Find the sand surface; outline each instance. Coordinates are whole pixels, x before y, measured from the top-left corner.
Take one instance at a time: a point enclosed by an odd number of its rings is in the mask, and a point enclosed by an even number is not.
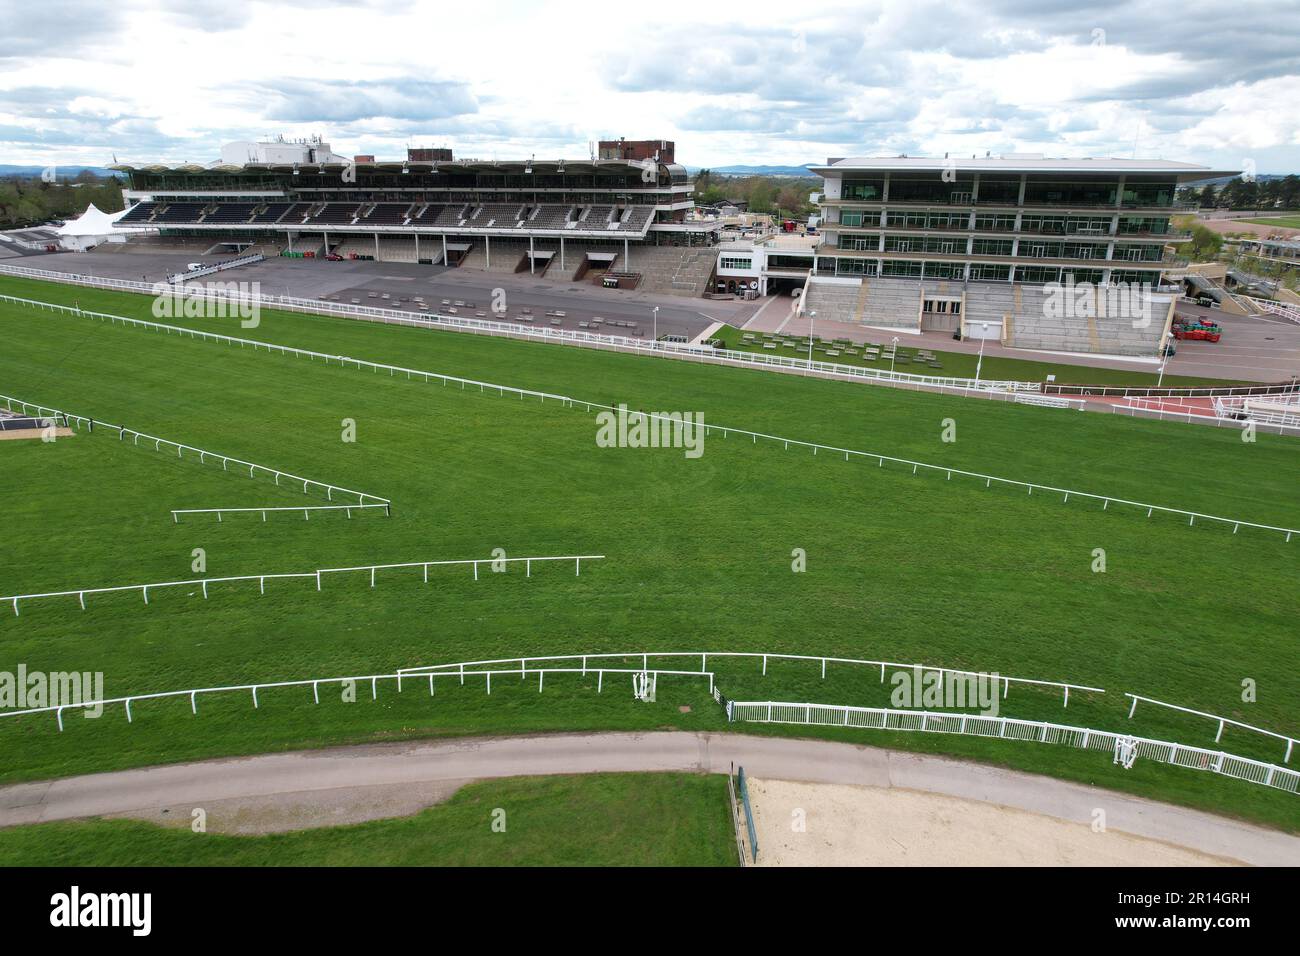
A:
[[[1091,826],[993,804],[901,789],[750,779],[748,785],[755,818],[760,866],[1207,866],[1238,865],[1233,861],[1110,829],[1096,833]],[[804,833],[794,829],[799,810],[803,810]]]

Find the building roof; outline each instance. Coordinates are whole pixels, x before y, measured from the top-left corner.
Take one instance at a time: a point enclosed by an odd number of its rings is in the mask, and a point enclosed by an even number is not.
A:
[[[570,160],[487,160],[469,159],[429,162],[404,161],[400,160],[357,163],[358,167],[381,172],[401,172],[404,168],[414,172],[446,171],[451,172],[465,172],[520,171],[530,169],[538,173],[551,174],[562,172],[597,172],[605,170],[644,169],[647,161],[627,159],[595,160],[586,158]],[[347,162],[327,163],[263,163],[252,162],[239,166],[216,163],[210,166],[187,164],[172,166],[161,164],[148,164],[140,166],[125,164],[114,164],[111,169],[126,172],[140,171],[157,172],[216,173],[237,174],[246,170],[278,172],[291,172],[296,169],[301,172],[336,171],[351,165]],[[682,168],[674,164],[667,164],[669,169]]]
[[[1163,160],[1099,158],[1047,158],[1040,155],[1012,155],[998,157],[950,158],[916,157],[872,157],[836,159],[825,165],[808,167],[812,172],[822,175],[850,172],[893,171],[941,172],[947,169],[970,172],[1010,172],[1118,174],[1173,174],[1180,183],[1236,175],[1239,170],[1218,170],[1195,164]]]

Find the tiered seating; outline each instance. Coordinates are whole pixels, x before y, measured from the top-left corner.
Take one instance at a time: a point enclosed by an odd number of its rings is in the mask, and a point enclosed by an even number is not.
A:
[[[920,280],[888,277],[867,277],[853,282],[831,282],[814,279],[805,286],[803,312],[816,311],[816,321],[826,320],[839,322],[914,329],[919,328],[923,286],[931,287],[933,291],[951,292],[960,290],[960,283],[930,281],[927,285]]]
[[[602,230],[608,228],[610,214],[613,212],[613,206],[593,206],[587,207],[586,211],[578,217],[579,221],[573,228],[584,230]]]
[[[477,228],[494,228],[511,229],[516,228],[520,219],[524,208],[522,204],[486,204],[473,211],[466,225]]]
[[[296,225],[301,224],[304,219],[311,210],[315,204],[311,203],[296,203],[291,205],[277,221],[280,223],[288,225]]]
[[[442,206],[430,206],[422,222],[437,227],[456,227],[467,214],[471,211],[465,203]]]
[[[647,246],[631,250],[629,261],[617,264],[620,271],[640,273],[643,277],[639,290],[684,296],[703,296],[717,259],[717,249],[693,247],[684,248]]]
[[[150,202],[141,202],[134,206],[116,222],[124,224],[138,224],[150,221],[158,207],[156,203]]]
[[[815,320],[848,323],[854,322],[861,283],[821,282],[812,279],[805,286],[802,305],[804,313],[816,312]]]
[[[323,208],[304,222],[309,225],[350,225],[356,217],[359,207],[358,203],[325,203]]]
[[[217,204],[215,209],[207,213],[202,220],[203,224],[220,224],[225,223],[238,224],[247,223],[257,206],[255,203],[236,203],[225,202]]]
[[[379,203],[357,224],[390,225],[400,225],[404,224],[411,209],[411,203]]]
[[[291,203],[269,203],[259,212],[250,219],[251,223],[258,224],[275,223],[291,209],[295,205]]]
[[[1089,352],[1108,355],[1156,356],[1159,348],[1166,306],[1156,303],[1151,306],[1150,321],[1135,328],[1133,316],[1113,317],[1109,316],[1091,317],[1086,315],[1048,316],[1047,293],[1041,287],[1017,286],[1021,308],[1010,314],[1006,329],[1008,345],[1017,348],[1071,352]],[[968,310],[968,321],[979,318]]]
[[[570,216],[573,209],[572,205],[547,204],[538,206],[532,216],[526,223],[526,228],[535,230],[546,229],[563,229]]]
[[[200,203],[172,203],[155,215],[153,222],[163,224],[193,223],[198,220],[206,204]]]
[[[644,232],[654,215],[654,206],[636,206],[624,211],[624,217],[619,226],[619,231],[640,233]]]

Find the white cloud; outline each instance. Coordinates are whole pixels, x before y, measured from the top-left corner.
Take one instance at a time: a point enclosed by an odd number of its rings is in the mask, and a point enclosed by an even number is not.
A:
[[[122,0],[109,8],[79,0],[0,0],[6,31],[0,49],[0,162],[105,162],[109,152],[133,161],[210,161],[223,141],[275,133],[325,135],[338,151],[399,155],[408,142],[446,146],[476,156],[584,155],[590,139],[620,135],[676,139],[680,160],[695,165],[802,163],[837,155],[1003,151],[1158,156],[1229,166],[1255,150],[1263,173],[1300,169],[1300,125],[1292,105],[1300,92],[1300,11],[1251,0],[1236,3],[1222,34],[1204,25],[1221,17],[1207,0],[1157,0],[1142,7],[1010,0],[970,6],[930,0],[909,3],[752,0],[742,8],[695,4],[655,17],[642,5],[604,6],[597,17],[509,0],[450,5],[424,0],[286,4]]]

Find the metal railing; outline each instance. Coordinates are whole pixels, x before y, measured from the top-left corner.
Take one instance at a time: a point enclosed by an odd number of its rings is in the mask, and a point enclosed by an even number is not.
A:
[[[218,522],[222,523],[224,514],[239,513],[261,513],[263,523],[267,520],[267,513],[287,512],[302,513],[304,520],[309,520],[309,513],[323,511],[346,511],[346,516],[350,519],[354,510],[383,509],[386,518],[391,516],[391,503],[366,503],[335,505],[256,507],[235,507],[192,509],[172,509],[171,513],[174,523],[179,523],[179,516],[185,514],[216,514]]]
[[[82,610],[86,610],[85,595],[137,591],[141,592],[145,604],[149,604],[149,591],[167,588],[201,586],[203,597],[207,598],[209,584],[234,582],[259,581],[260,594],[265,594],[266,580],[311,578],[315,580],[317,592],[322,590],[322,576],[328,574],[370,572],[370,587],[375,587],[377,571],[410,568],[423,568],[423,583],[428,583],[429,567],[472,565],[475,580],[479,580],[479,566],[524,562],[527,577],[531,577],[531,564],[572,560],[575,564],[575,576],[580,575],[581,560],[602,560],[606,555],[568,555],[557,556],[497,557],[379,564],[332,568],[322,568],[307,572],[267,573],[102,587],[97,587],[3,596],[0,602],[11,603],[15,616],[20,616],[20,602],[48,598],[77,596]]]
[[[1215,738],[1216,743],[1220,741],[1226,725],[1230,725],[1286,742],[1286,749],[1283,763],[1289,763],[1297,738],[1265,729],[1229,718],[1134,694],[1127,693],[1123,696],[1129,697],[1132,701],[1128,717],[1133,718],[1139,701],[1152,704],[1159,707],[1193,715],[1217,722],[1218,728]]]
[[[358,505],[368,502],[388,506],[392,503],[385,498],[310,479],[194,446],[151,435],[100,420],[27,402],[8,395],[0,395],[8,410],[13,411],[16,403],[24,415],[28,409],[37,409],[39,414],[47,412],[60,416],[80,429],[84,425],[90,432],[97,426],[117,432],[120,441],[131,435],[134,445],[139,446],[141,438],[154,444],[154,450],[161,451],[164,446],[176,449],[178,458],[183,458],[186,451],[199,455],[200,464],[206,464],[208,458],[221,461],[223,471],[228,471],[230,465],[248,469],[250,479],[258,472],[273,476],[278,487],[282,478],[302,484],[304,495],[312,487],[324,490],[328,500],[333,500],[334,492],[357,496]],[[228,511],[237,509],[221,509]]]
[[[528,340],[552,342],[728,365],[755,367],[781,371],[793,371],[823,377],[950,392],[996,393],[1041,390],[1039,382],[980,380],[922,375],[809,360],[791,356],[777,356],[590,332],[518,325],[498,321],[433,313],[416,317],[398,310],[285,296],[241,295],[231,290],[184,289],[182,294],[173,289],[168,295],[180,294],[197,298],[403,325],[412,327],[477,333]],[[0,274],[156,296],[158,289],[149,283],[71,274],[0,264]],[[18,297],[0,297],[12,301]]]
[[[531,664],[551,662],[580,661],[583,669],[587,668],[590,661],[641,659],[643,670],[649,670],[651,659],[670,658],[700,658],[700,671],[707,670],[709,658],[741,658],[762,659],[761,673],[766,677],[769,660],[780,660],[819,663],[822,680],[826,677],[828,664],[879,667],[881,684],[885,681],[887,670],[911,670],[963,677],[995,677],[1003,686],[1002,697],[1006,698],[1010,684],[1054,688],[1064,692],[1064,706],[1068,706],[1070,690],[1091,693],[1106,693],[1102,688],[1065,682],[1016,677],[915,663],[767,652],[717,651],[639,651],[635,652],[599,652],[537,656],[517,656],[497,659],[416,666],[399,669],[399,673],[416,674],[455,668],[487,667],[516,662],[522,667]]]
[[[844,455],[846,462],[852,457],[877,461],[880,468],[887,462],[911,467],[914,475],[921,469],[936,473],[944,473],[949,481],[954,475],[985,481],[988,488],[995,482],[1006,486],[1026,489],[1031,496],[1035,490],[1063,496],[1066,503],[1072,496],[1102,503],[1104,511],[1113,503],[1147,511],[1147,518],[1158,512],[1189,518],[1189,527],[1198,519],[1233,526],[1234,535],[1242,527],[1282,533],[1288,542],[1298,529],[1191,511],[1118,497],[991,475],[873,452],[811,442],[714,424],[700,423],[706,436],[713,432],[750,437],[755,444],[760,439],[783,444],[787,450],[792,446]],[[90,312],[60,305],[0,295],[0,301],[18,302],[72,314],[155,328],[203,339],[262,348],[268,351],[322,359],[327,363],[332,359],[344,365],[388,371],[391,378],[400,373],[412,378],[459,383],[461,387],[476,386],[483,392],[490,390],[525,397],[550,398],[572,407],[580,404],[587,410],[619,411],[613,406],[567,396],[490,383],[448,375],[307,350],[102,313]],[[629,416],[672,423],[672,417],[655,413],[628,411]]]
[[[56,715],[59,731],[63,731],[63,710],[96,710],[111,705],[123,705],[128,722],[133,722],[131,703],[139,701],[189,697],[192,714],[197,715],[197,696],[235,692],[250,692],[254,709],[259,707],[259,691],[288,687],[313,687],[313,703],[320,704],[319,691],[321,685],[354,685],[369,681],[372,691],[372,699],[377,699],[378,681],[394,681],[398,692],[402,692],[402,681],[411,677],[398,673],[378,674],[305,679],[219,686],[140,694],[14,710],[0,710],[0,718],[49,713]],[[486,693],[491,694],[492,676],[518,677],[522,680],[531,674],[538,676],[538,692],[543,692],[546,673],[578,673],[572,669],[524,670],[468,671],[459,681],[463,685],[465,676],[484,677]],[[683,670],[661,670],[650,672],[655,676],[707,677],[711,693],[714,677],[712,673]],[[605,668],[591,671],[597,675],[597,693],[603,693],[604,674],[625,674],[640,675],[642,671],[626,668]],[[435,693],[435,677],[452,678],[455,674],[439,675],[431,674],[427,677],[430,697]]]
[[[734,722],[780,723],[899,731],[953,734],[1064,745],[1087,750],[1110,751],[1118,756],[1120,747],[1130,748],[1141,758],[1209,772],[1300,794],[1300,773],[1295,770],[1223,752],[1113,732],[1038,721],[967,714],[789,702],[730,701],[727,719]]]

